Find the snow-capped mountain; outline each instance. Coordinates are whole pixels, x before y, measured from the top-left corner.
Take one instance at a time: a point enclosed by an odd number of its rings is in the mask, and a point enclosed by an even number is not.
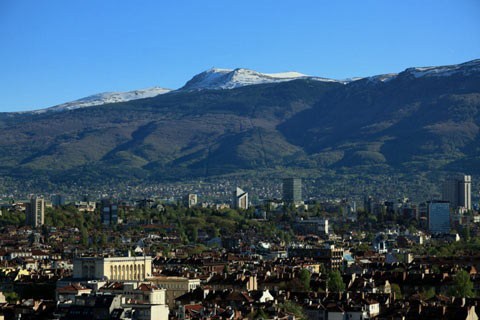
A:
[[[454,65],[431,67],[419,67],[409,68],[399,73],[382,74],[364,78],[352,78],[340,80],[311,76],[296,72],[270,73],[262,73],[255,71],[241,68],[233,69],[222,69],[212,68],[196,75],[181,88],[176,90],[172,90],[159,87],[155,87],[144,89],[125,92],[106,92],[93,95],[80,99],[55,106],[30,112],[27,113],[41,113],[49,111],[62,111],[101,105],[109,103],[123,102],[127,101],[152,97],[174,91],[178,91],[182,92],[194,90],[209,89],[232,89],[244,86],[291,81],[299,79],[305,79],[328,82],[335,82],[345,84],[351,83],[360,80],[365,80],[357,83],[372,82],[377,84],[387,82],[401,76],[412,76],[416,78],[423,77],[434,77],[449,76],[458,73],[468,74],[480,71],[480,59]]]
[[[411,74],[417,78],[425,76],[449,76],[453,74],[460,73],[468,74],[480,71],[480,59],[476,59],[471,61],[459,64],[443,66],[431,67],[421,67],[409,68],[404,71]]]
[[[394,79],[400,75],[410,75],[416,78],[425,77],[442,77],[449,76],[454,74],[461,73],[467,75],[476,72],[480,71],[480,59],[476,59],[465,63],[444,66],[424,67],[416,67],[408,68],[402,72],[398,73],[383,74],[370,77],[367,77],[368,81],[379,82],[387,82]]]
[[[337,80],[306,75],[296,72],[290,72],[265,74],[251,70],[239,68],[235,69],[220,69],[212,68],[195,76],[190,80],[181,88],[177,90],[166,89],[159,87],[155,87],[144,89],[125,92],[107,92],[96,94],[70,102],[51,107],[33,111],[26,113],[41,113],[53,111],[64,111],[112,103],[122,102],[139,99],[148,98],[174,91],[186,91],[202,89],[231,89],[244,86],[269,83],[290,81],[298,79],[307,79],[319,81],[346,83],[359,79],[350,79],[341,81]]]
[[[342,81],[306,75],[296,72],[272,73],[271,74],[261,73],[251,70],[239,68],[233,70],[231,69],[222,69],[212,68],[195,76],[184,85],[180,90],[185,91],[200,89],[231,89],[249,85],[253,85],[270,83],[290,81],[298,79],[307,79],[330,82],[344,82]]]
[[[171,89],[167,89],[159,87],[153,87],[149,88],[124,92],[107,92],[96,94],[70,102],[47,108],[34,111],[32,113],[41,113],[51,111],[62,111],[71,110],[93,106],[103,105],[104,104],[122,102],[152,97],[172,91]]]

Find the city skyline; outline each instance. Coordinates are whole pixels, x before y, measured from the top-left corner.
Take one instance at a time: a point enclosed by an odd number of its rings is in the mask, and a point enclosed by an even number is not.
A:
[[[37,319],[71,320],[114,319],[137,320],[194,320],[457,319],[474,320],[480,317],[480,67],[480,4],[479,0],[371,1],[226,1],[134,2],[123,0],[47,1],[1,1],[0,6],[0,169],[0,320]]]

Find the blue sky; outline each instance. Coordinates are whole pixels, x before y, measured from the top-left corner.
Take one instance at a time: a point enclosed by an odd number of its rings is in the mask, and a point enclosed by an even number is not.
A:
[[[0,111],[31,110],[55,105],[104,91],[124,91],[156,86],[175,89],[180,87],[194,75],[211,67],[224,68],[242,67],[268,73],[290,71],[338,79],[402,71],[408,67],[453,64],[480,58],[480,1],[476,0],[352,1],[278,1],[227,1],[152,1],[88,0],[76,1],[0,0]]]

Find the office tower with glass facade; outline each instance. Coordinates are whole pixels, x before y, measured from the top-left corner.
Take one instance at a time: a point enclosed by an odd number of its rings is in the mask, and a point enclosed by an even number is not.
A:
[[[282,200],[286,203],[291,203],[298,204],[302,202],[302,182],[300,178],[287,178],[283,180],[283,198]]]
[[[432,200],[427,202],[427,218],[428,228],[429,232],[433,234],[446,233],[450,233],[450,203],[447,201]]]

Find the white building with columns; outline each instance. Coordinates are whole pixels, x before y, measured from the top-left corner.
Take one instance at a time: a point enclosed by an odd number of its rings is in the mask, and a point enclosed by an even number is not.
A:
[[[111,280],[134,281],[142,281],[152,276],[152,257],[143,256],[139,257],[78,257],[73,259],[73,278],[76,279],[99,280]]]

